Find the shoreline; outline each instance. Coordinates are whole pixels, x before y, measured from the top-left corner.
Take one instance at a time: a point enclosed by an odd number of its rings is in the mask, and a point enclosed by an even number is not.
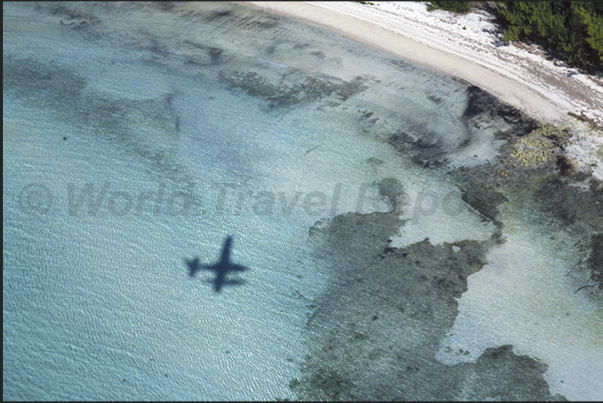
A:
[[[441,43],[430,37],[415,38],[402,32],[402,28],[406,23],[406,15],[383,10],[378,7],[352,3],[320,3],[312,4],[296,2],[235,2],[238,4],[265,12],[299,20],[319,27],[380,50],[406,61],[431,69],[469,84],[474,85],[531,116],[549,123],[556,124],[568,119],[570,115],[584,115],[600,124],[603,120],[603,113],[597,111],[598,94],[603,105],[603,88],[599,89],[599,95],[594,87],[592,97],[594,105],[584,105],[584,99],[567,100],[566,93],[579,90],[584,95],[584,88],[573,88],[569,83],[566,87],[542,88],[538,85],[526,85],[526,82],[537,82],[529,77],[521,78],[513,76],[516,65],[508,69],[502,57],[498,60],[475,60],[468,51],[444,49]],[[393,14],[397,19],[393,25],[379,22],[378,18],[385,13]],[[438,17],[438,13],[453,14],[436,9],[432,15]],[[438,32],[433,31],[431,36],[438,36]],[[368,16],[359,14],[366,11]],[[482,36],[491,34],[481,32]],[[441,33],[446,33],[440,26]],[[554,87],[556,83],[549,83]],[[422,7],[426,5],[417,3]]]
[[[568,157],[574,161],[579,170],[603,181],[603,80],[581,72],[558,61],[548,59],[542,50],[535,46],[521,43],[503,44],[501,33],[497,31],[491,15],[479,10],[460,15],[441,10],[427,11],[425,3],[413,2],[379,2],[372,6],[351,2],[234,2],[237,4],[267,13],[294,19],[329,31],[382,51],[401,60],[427,68],[483,90],[498,99],[544,123],[558,125],[568,121],[575,127],[576,141],[568,150]]]

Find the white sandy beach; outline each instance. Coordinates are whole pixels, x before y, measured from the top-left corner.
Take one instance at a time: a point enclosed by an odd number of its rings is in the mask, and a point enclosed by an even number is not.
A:
[[[543,51],[536,46],[528,46],[522,43],[504,44],[491,15],[481,11],[473,11],[460,16],[440,9],[428,12],[426,2],[376,2],[372,5],[347,2],[240,2],[245,5],[267,12],[298,19],[383,50],[403,60],[427,67],[477,86],[531,116],[550,123],[559,123],[568,119],[570,113],[583,116],[595,122],[599,127],[603,126],[603,80],[580,72],[557,61],[547,59]],[[590,172],[599,179],[603,179],[603,138],[600,133],[591,133],[585,137],[578,137],[570,154],[580,168]]]
[[[378,2],[373,6],[350,2],[248,2],[261,10],[304,20],[381,49],[400,58],[441,72],[476,85],[508,103],[525,111],[530,115],[552,122],[563,120],[569,112],[583,114],[599,123],[603,123],[603,81],[546,58],[538,48],[517,44],[503,45],[500,35],[495,34],[496,27],[487,13],[478,11],[456,16],[452,13],[440,10],[428,12],[424,2]]]

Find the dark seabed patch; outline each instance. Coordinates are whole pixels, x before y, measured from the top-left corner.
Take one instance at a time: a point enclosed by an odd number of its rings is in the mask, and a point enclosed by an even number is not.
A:
[[[594,282],[598,283],[598,288],[603,288],[603,234],[599,233],[601,234],[596,234],[591,237],[591,253],[587,263],[591,266],[592,273],[591,278]]]
[[[486,350],[476,363],[448,366],[436,360],[435,356],[440,347],[440,340],[450,331],[458,312],[458,299],[467,289],[467,277],[483,268],[489,248],[496,243],[496,236],[484,242],[466,240],[438,246],[431,245],[428,239],[403,248],[390,247],[388,239],[396,234],[403,223],[399,218],[400,208],[391,212],[366,214],[349,213],[316,223],[310,230],[310,237],[315,242],[318,256],[326,256],[325,265],[331,277],[330,285],[318,302],[318,307],[308,323],[308,354],[302,366],[302,377],[291,382],[290,386],[299,399],[324,400],[554,400],[562,397],[552,395],[543,376],[547,366],[525,356],[514,355],[509,345]],[[403,194],[401,184],[390,178],[378,184],[384,197],[395,199]]]
[[[224,83],[232,90],[241,90],[251,96],[263,99],[271,105],[281,108],[293,106],[303,103],[318,101],[336,94],[338,101],[346,101],[349,97],[366,89],[362,82],[362,78],[358,77],[350,82],[324,77],[303,76],[299,78],[299,82],[290,84],[280,82],[276,84],[271,82],[266,78],[254,72],[234,72],[230,73],[218,72],[218,80]]]
[[[504,103],[476,86],[470,85],[467,90],[468,99],[466,108],[463,114],[463,119],[469,124],[475,124],[479,120],[483,120],[487,118],[494,118],[501,117],[507,122],[513,124],[514,133],[519,136],[528,133],[537,128],[537,123],[534,119],[530,118],[516,108]]]
[[[603,289],[600,272],[600,264],[587,256],[597,256],[601,244],[596,242],[598,235],[603,232],[603,188],[597,179],[580,171],[568,168],[569,162],[558,162],[566,160],[566,147],[571,137],[565,128],[552,128],[549,134],[551,141],[546,153],[552,156],[547,161],[536,163],[512,163],[518,140],[544,131],[537,122],[526,115],[477,89],[469,89],[469,101],[464,115],[468,128],[474,127],[485,118],[491,119],[504,118],[508,128],[495,134],[498,140],[505,140],[499,149],[500,153],[493,162],[473,167],[462,167],[450,171],[451,176],[462,191],[462,199],[480,213],[485,220],[490,220],[499,228],[504,228],[504,222],[499,220],[498,209],[512,199],[512,209],[535,212],[522,216],[533,225],[539,226],[544,233],[563,232],[584,253],[579,265],[591,271],[591,279],[599,289]],[[597,293],[594,298],[601,301],[601,296]]]
[[[492,121],[504,122],[495,138],[504,140],[494,161],[472,167],[448,168],[449,153],[454,151],[443,146],[434,133],[421,138],[400,131],[384,139],[402,155],[409,157],[418,165],[435,172],[444,169],[461,190],[462,199],[486,221],[491,221],[497,228],[486,242],[467,240],[434,246],[427,239],[403,248],[391,247],[389,239],[405,224],[399,217],[403,188],[392,177],[377,184],[383,197],[388,198],[394,208],[391,212],[366,214],[350,213],[317,222],[310,230],[310,237],[315,242],[317,255],[324,256],[325,268],[331,277],[330,287],[317,302],[317,307],[308,323],[308,354],[302,366],[302,377],[291,382],[290,386],[299,399],[350,400],[566,400],[562,395],[552,394],[544,376],[548,366],[526,355],[516,355],[510,345],[486,349],[476,362],[447,366],[435,358],[443,338],[449,334],[458,313],[458,299],[467,289],[467,277],[480,270],[487,262],[486,256],[492,248],[505,242],[499,209],[512,201],[513,207],[538,212],[529,218],[545,232],[564,231],[584,250],[584,261],[591,269],[592,290],[601,280],[601,259],[603,223],[601,219],[601,192],[595,189],[585,192],[572,185],[584,179],[580,174],[566,172],[554,162],[540,166],[514,169],[504,165],[512,143],[536,129],[539,125],[532,119],[474,87],[469,87],[466,111],[462,117],[471,138],[471,132],[483,122]]]
[[[68,67],[61,66],[57,63],[46,64],[30,59],[10,59],[3,62],[3,85],[6,93],[28,106],[42,108],[51,114],[57,120],[71,125],[83,133],[96,136],[99,140],[114,141],[122,146],[125,153],[133,153],[144,158],[152,169],[156,171],[168,172],[173,176],[182,179],[185,173],[173,154],[179,131],[179,119],[174,110],[172,93],[156,99],[136,100],[114,97],[109,97],[105,94],[96,93],[87,86],[86,79]],[[160,136],[161,141],[154,141],[153,136]]]

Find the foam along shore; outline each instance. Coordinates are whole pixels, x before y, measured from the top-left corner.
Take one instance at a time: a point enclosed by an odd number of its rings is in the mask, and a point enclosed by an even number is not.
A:
[[[536,47],[528,48],[520,44],[504,44],[489,14],[478,10],[460,16],[443,10],[426,11],[426,3],[414,2],[377,2],[373,5],[361,4],[354,2],[246,2],[242,4],[264,11],[302,20],[382,50],[401,59],[429,68],[472,84],[532,116],[550,123],[558,123],[567,118],[568,112],[585,116],[601,125],[603,121],[603,81],[546,58]]]

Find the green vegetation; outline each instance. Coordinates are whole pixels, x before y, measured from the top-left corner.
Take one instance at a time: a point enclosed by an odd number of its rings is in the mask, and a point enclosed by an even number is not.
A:
[[[595,71],[603,66],[603,1],[546,1],[526,2],[516,1],[504,2],[430,1],[427,10],[441,9],[457,13],[466,13],[474,6],[491,11],[496,15],[498,22],[503,27],[504,41],[526,41],[540,44],[558,58],[565,59],[569,64]]]
[[[505,41],[529,40],[541,44],[546,48],[558,53],[570,63],[583,67],[603,66],[603,2],[587,1],[539,1],[537,2],[495,2],[494,11],[505,29],[503,33]]]
[[[435,9],[441,9],[457,13],[465,13],[469,11],[471,7],[471,2],[467,1],[433,1],[429,2],[427,10],[431,11]]]
[[[518,139],[510,148],[514,151],[509,155],[514,161],[514,166],[518,164],[524,167],[536,167],[544,165],[550,160],[560,155],[560,151],[569,145],[571,134],[568,127],[556,126],[548,124],[542,124],[541,126],[527,135]]]

